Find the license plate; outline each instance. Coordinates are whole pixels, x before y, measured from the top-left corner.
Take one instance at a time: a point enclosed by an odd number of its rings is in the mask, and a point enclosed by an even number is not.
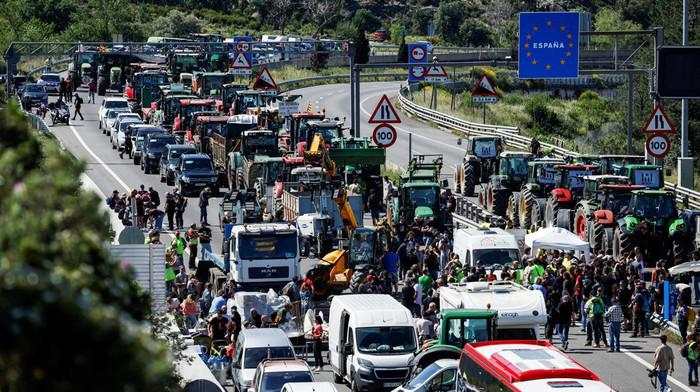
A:
[[[401,385],[401,382],[386,382],[385,384],[384,382],[384,387],[390,388],[394,388],[397,387]]]
[[[196,186],[204,186],[207,184],[205,183],[196,183]]]

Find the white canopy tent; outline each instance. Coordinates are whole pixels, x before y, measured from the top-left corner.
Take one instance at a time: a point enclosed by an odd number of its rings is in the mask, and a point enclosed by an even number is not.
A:
[[[525,235],[525,245],[531,249],[531,254],[535,256],[540,249],[553,249],[563,251],[574,251],[576,256],[580,259],[582,254],[588,262],[590,259],[590,246],[588,242],[582,240],[575,234],[565,229],[556,227],[550,227],[541,229],[536,232]]]
[[[700,272],[700,261],[691,261],[682,263],[670,268],[668,272],[672,275],[677,275],[681,274],[686,273]]]

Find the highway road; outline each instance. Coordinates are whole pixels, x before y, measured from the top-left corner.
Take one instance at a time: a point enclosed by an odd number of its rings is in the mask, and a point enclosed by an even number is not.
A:
[[[97,104],[84,104],[85,121],[76,120],[69,126],[56,126],[50,128],[73,155],[86,162],[87,175],[92,181],[91,187],[101,196],[110,195],[114,189],[124,193],[141,185],[154,187],[160,194],[162,199],[171,188],[160,182],[158,175],[145,175],[130,160],[120,159],[116,151],[112,149],[108,138],[97,128]],[[651,391],[645,368],[650,368],[654,349],[659,340],[651,338],[630,338],[628,333],[623,333],[623,353],[608,353],[603,349],[593,349],[583,346],[583,338],[576,328],[572,328],[571,352],[576,359],[596,372],[607,383],[620,391]],[[408,134],[413,132],[413,154],[442,153],[445,158],[445,175],[451,177],[452,166],[461,160],[463,153],[455,135],[436,129],[429,125],[412,119],[400,112],[403,122],[397,128],[399,140],[388,152],[389,163],[398,166],[405,166],[408,159]],[[319,109],[325,109],[328,115],[350,118],[349,85],[336,84],[302,89],[296,92],[303,93],[302,108],[309,101]],[[383,93],[395,97],[399,84],[395,82],[363,83],[361,99],[363,125],[361,131],[363,136],[370,136],[370,126],[366,122],[373,107]],[[213,234],[212,245],[215,251],[221,250],[222,237],[217,218],[219,198],[212,198],[208,211]],[[687,368],[685,360],[677,355],[675,376],[670,383],[674,391],[693,391],[700,389],[685,386]],[[199,211],[196,198],[189,198],[189,205],[184,218],[186,225],[199,222]],[[319,379],[331,381],[330,373],[326,371],[319,374]],[[341,392],[348,391],[343,385]]]

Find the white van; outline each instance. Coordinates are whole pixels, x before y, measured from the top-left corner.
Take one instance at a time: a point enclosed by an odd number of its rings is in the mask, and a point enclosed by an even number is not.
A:
[[[336,384],[345,380],[354,391],[395,388],[402,384],[411,373],[411,363],[417,349],[417,337],[411,312],[391,296],[376,294],[362,294],[358,295],[340,295],[332,298],[329,316],[329,342],[330,362]]]
[[[454,231],[454,235],[453,252],[458,255],[462,264],[469,267],[483,267],[487,269],[494,267],[496,271],[496,275],[500,280],[500,272],[501,266],[520,260],[520,252],[517,240],[515,236],[500,228],[463,228]]]
[[[540,290],[530,290],[520,285],[510,281],[497,281],[488,282],[473,282],[462,284],[452,284],[440,288],[439,294],[440,298],[440,309],[489,309],[498,312],[496,324],[496,340],[507,340],[538,339],[540,327],[547,322],[547,314],[544,296]]]
[[[256,328],[254,329],[243,329],[240,333],[237,340],[235,350],[235,357],[231,363],[232,377],[236,391],[245,392],[252,386],[257,367],[263,360],[276,358],[285,359],[296,358],[293,347],[285,332],[278,328]]]

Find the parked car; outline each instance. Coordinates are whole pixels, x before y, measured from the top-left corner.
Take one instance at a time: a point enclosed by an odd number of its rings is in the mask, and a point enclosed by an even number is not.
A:
[[[103,120],[108,109],[122,109],[122,111],[130,111],[126,98],[116,97],[106,97],[102,102],[98,111],[98,119],[99,123],[97,127],[102,128],[104,124]]]
[[[255,374],[252,387],[249,387],[246,392],[281,392],[283,386],[288,383],[309,383],[314,381],[311,369],[305,360],[290,358],[288,359],[273,359],[265,360],[258,365]]]
[[[59,74],[53,73],[43,73],[37,82],[38,85],[43,85],[47,93],[53,93],[58,94],[59,92],[60,81],[61,79]]]
[[[48,95],[44,87],[44,86],[32,83],[33,84],[25,84],[21,98],[22,102],[28,102],[32,106],[38,106],[42,104],[48,105]]]
[[[338,392],[338,391],[334,384],[330,382],[295,382],[291,383],[287,383],[282,387],[281,392]]]
[[[207,154],[182,154],[180,161],[180,165],[175,173],[176,179],[176,185],[182,195],[186,195],[190,193],[201,191],[204,187],[210,187],[215,194],[218,190],[218,176],[214,169],[211,159]]]
[[[110,132],[110,139],[113,149],[118,149],[123,148],[124,139],[119,143],[119,132],[125,132],[127,127],[130,125],[139,124],[143,124],[142,120],[131,117],[121,119],[117,118],[114,123]]]
[[[141,169],[146,174],[154,173],[159,166],[160,160],[166,145],[176,143],[175,137],[169,134],[163,134],[155,133],[148,136],[143,143],[143,152],[141,162]]]
[[[393,392],[450,392],[456,390],[455,383],[457,370],[459,363],[459,359],[439,359],[429,365],[405,384],[393,390]]]
[[[186,144],[170,144],[166,146],[161,158],[159,167],[160,181],[165,183],[170,186],[174,185],[175,179],[175,173],[177,168],[180,164],[180,159],[183,154],[196,154],[197,150],[194,146]]]
[[[105,133],[107,128],[111,130],[113,125],[117,118],[117,115],[121,112],[112,109],[108,109],[103,120],[105,124],[102,128],[104,133]]]
[[[161,133],[166,134],[166,130],[162,128],[154,126],[147,127],[140,127],[131,134],[132,142],[131,159],[132,157],[134,165],[140,165],[143,153],[143,147],[145,140],[153,134],[157,133]]]
[[[108,111],[118,111],[115,119],[112,123],[112,125],[117,124],[128,119],[133,119],[142,122],[141,117],[137,114],[126,111],[122,111],[122,110],[118,108],[116,109],[108,109]],[[108,126],[106,117],[102,120],[105,122],[105,126],[102,128],[104,134],[111,136],[113,132],[113,128]]]
[[[248,388],[253,387],[253,380],[258,366],[264,359],[285,358],[294,358],[295,354],[291,343],[285,332],[278,328],[254,328],[252,329],[243,329],[239,334],[235,349],[235,354],[231,366],[231,370],[234,387],[238,392],[248,392]],[[182,162],[184,164],[193,155],[183,155]]]

